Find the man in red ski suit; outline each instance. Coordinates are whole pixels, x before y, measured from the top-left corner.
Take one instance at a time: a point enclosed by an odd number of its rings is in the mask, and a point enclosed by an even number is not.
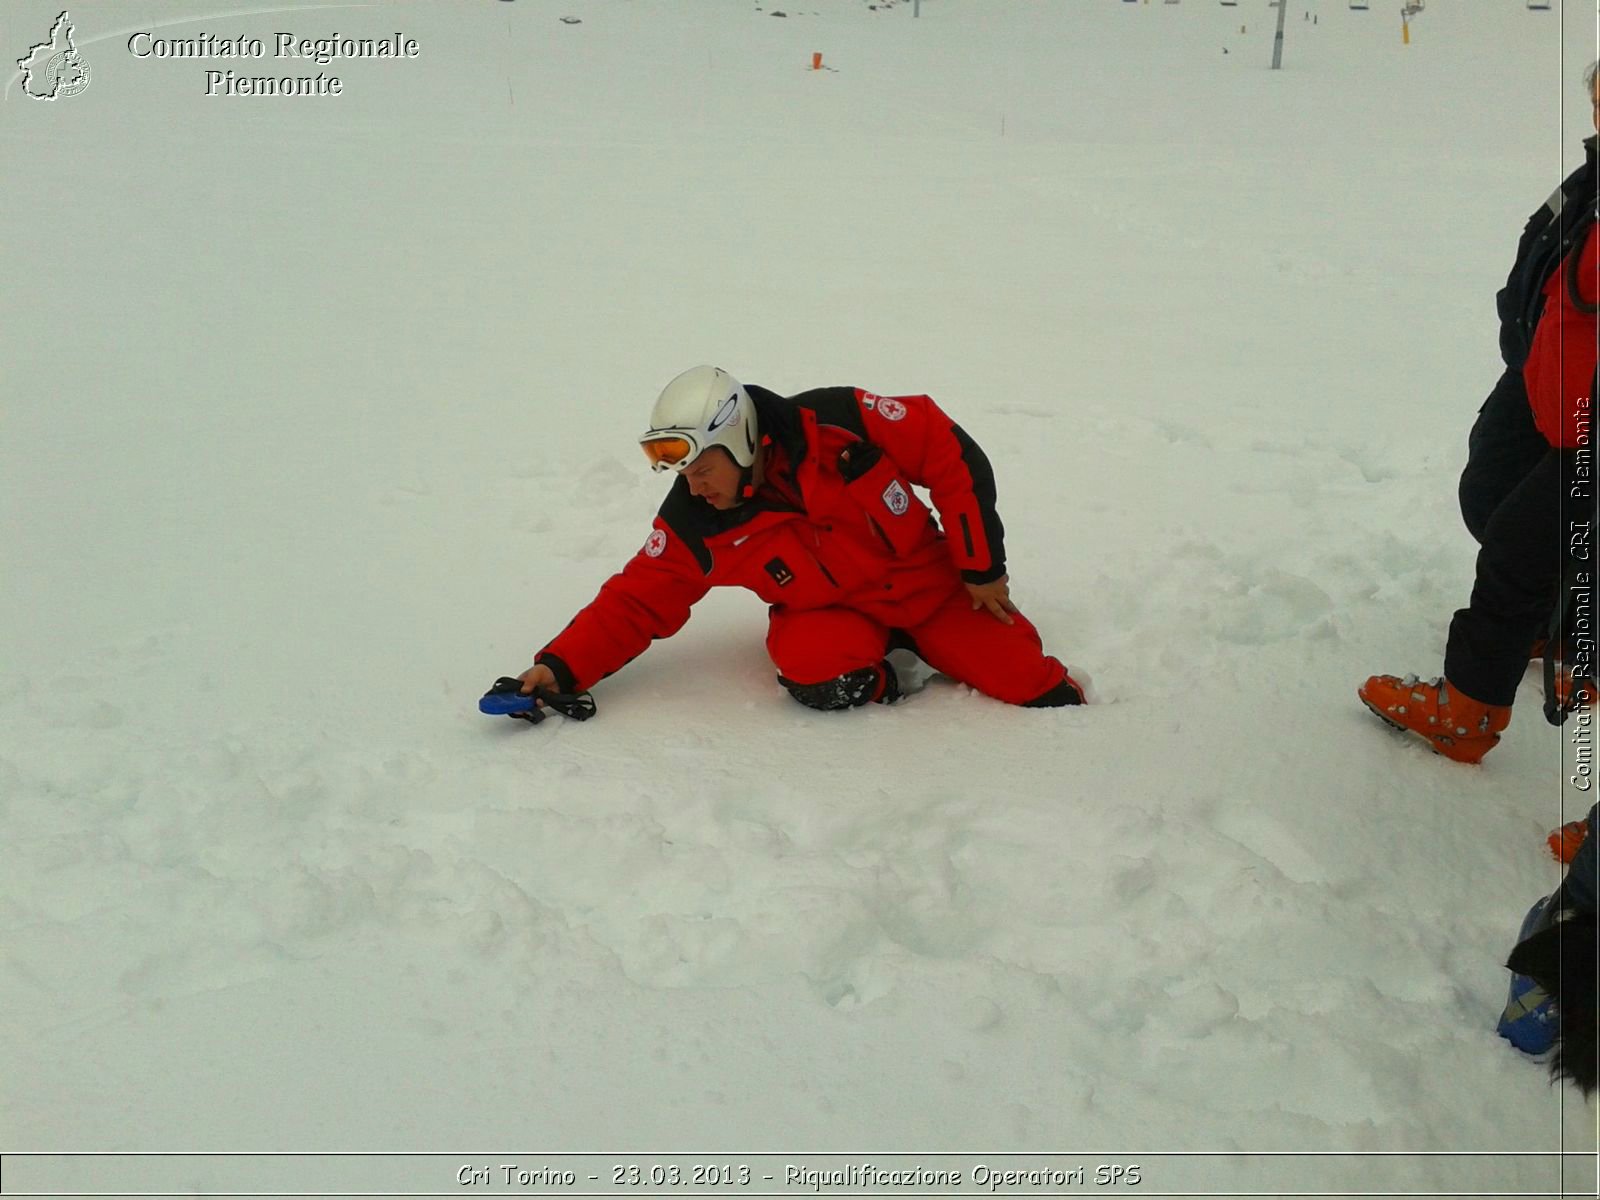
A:
[[[993,474],[982,449],[927,396],[884,397],[846,387],[816,389],[788,398],[739,382],[716,367],[695,367],[663,390],[641,443],[656,469],[679,472],[642,548],[535,658],[521,689],[585,690],[685,624],[692,606],[713,586],[742,586],[769,604],[767,647],[783,686],[801,703],[826,711],[899,698],[899,681],[885,654],[895,647],[910,649],[936,670],[1007,703],[1040,708],[1083,703],[1083,691],[1058,660],[1044,653],[1038,632],[1010,603]],[[944,529],[912,489],[927,487]]]

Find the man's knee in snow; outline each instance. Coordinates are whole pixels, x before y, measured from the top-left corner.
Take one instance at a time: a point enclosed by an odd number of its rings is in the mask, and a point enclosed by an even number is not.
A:
[[[822,711],[835,711],[875,702],[890,703],[899,698],[898,680],[892,666],[885,661],[872,666],[861,668],[818,683],[800,684],[779,675],[779,681],[796,700],[808,707]]]

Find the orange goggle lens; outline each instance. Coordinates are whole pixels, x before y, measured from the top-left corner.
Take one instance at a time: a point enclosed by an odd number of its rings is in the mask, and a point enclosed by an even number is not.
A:
[[[694,445],[687,439],[680,436],[669,436],[647,440],[641,443],[643,449],[653,468],[658,471],[685,464],[694,454]]]

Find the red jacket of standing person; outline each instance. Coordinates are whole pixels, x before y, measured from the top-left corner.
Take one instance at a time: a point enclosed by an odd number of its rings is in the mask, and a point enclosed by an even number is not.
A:
[[[885,397],[848,387],[816,389],[788,398],[739,382],[717,367],[697,367],[674,379],[660,395],[641,443],[655,470],[679,473],[641,549],[538,655],[522,678],[524,692],[538,686],[585,690],[685,624],[695,603],[713,586],[740,586],[769,604],[768,650],[783,685],[804,705],[827,710],[899,698],[899,680],[885,656],[891,648],[910,649],[936,670],[1007,703],[1043,707],[1083,703],[1083,692],[1058,660],[1045,654],[1036,630],[1010,601],[993,473],[983,450],[926,395]],[[916,486],[928,490],[934,512],[916,495]]]

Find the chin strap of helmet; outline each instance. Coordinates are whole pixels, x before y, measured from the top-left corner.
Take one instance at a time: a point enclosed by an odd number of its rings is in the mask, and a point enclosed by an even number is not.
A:
[[[766,448],[772,442],[769,436],[763,435],[750,467],[744,468],[740,476],[739,494],[742,500],[747,500],[752,497],[760,481],[756,479],[757,466],[763,464]]]

